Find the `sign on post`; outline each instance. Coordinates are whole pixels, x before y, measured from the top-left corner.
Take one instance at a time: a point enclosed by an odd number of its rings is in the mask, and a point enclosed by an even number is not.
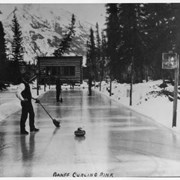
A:
[[[173,110],[173,116],[172,127],[176,127],[177,113],[177,98],[178,90],[179,74],[179,55],[176,53],[171,52],[167,53],[162,53],[162,69],[174,69],[175,73],[175,78],[174,82],[175,82],[174,89],[174,93]]]
[[[162,69],[176,69],[178,66],[178,57],[177,53],[162,53]]]

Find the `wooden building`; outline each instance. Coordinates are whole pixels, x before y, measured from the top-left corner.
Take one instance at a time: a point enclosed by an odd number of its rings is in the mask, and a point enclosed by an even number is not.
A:
[[[38,57],[38,71],[39,69],[38,82],[40,84],[55,84],[57,78],[59,78],[60,79],[62,83],[70,84],[73,85],[77,83],[82,83],[82,56],[64,56],[60,57]]]

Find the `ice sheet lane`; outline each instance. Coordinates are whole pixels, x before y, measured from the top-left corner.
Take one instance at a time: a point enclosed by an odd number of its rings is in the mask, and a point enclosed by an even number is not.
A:
[[[46,93],[40,101],[55,119],[61,120],[61,126],[58,130],[39,104],[34,104],[37,125],[41,130],[37,133],[32,133],[26,136],[19,135],[19,121],[21,112],[15,113],[0,123],[0,177],[15,177],[19,176],[26,177],[44,177],[59,176],[63,177],[74,176],[102,176],[127,177],[131,176],[135,177],[146,176],[180,176],[180,139],[179,135],[174,134],[166,128],[156,123],[153,120],[132,111],[118,104],[105,96],[94,93],[90,98],[86,90],[75,89],[73,90],[67,90],[63,91],[63,103],[57,103],[55,99],[55,91],[52,90]],[[86,130],[86,136],[81,138],[74,137],[74,132],[79,126]],[[28,129],[28,122],[27,120],[27,131]]]

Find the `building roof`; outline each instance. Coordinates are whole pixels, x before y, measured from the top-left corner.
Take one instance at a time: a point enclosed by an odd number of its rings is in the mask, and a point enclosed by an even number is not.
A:
[[[59,57],[51,56],[47,56],[43,57],[38,57],[38,59],[73,59],[78,58],[76,59],[83,58],[83,56],[63,56]]]

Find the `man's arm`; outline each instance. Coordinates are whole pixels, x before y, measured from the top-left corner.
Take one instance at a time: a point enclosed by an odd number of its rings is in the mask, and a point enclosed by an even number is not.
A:
[[[21,83],[18,88],[16,95],[19,100],[21,101],[25,101],[27,100],[23,98],[21,94],[24,89],[25,89],[25,85],[22,83]]]
[[[32,99],[35,100],[35,103],[39,103],[40,102],[38,98],[39,97],[35,97],[31,96]]]

